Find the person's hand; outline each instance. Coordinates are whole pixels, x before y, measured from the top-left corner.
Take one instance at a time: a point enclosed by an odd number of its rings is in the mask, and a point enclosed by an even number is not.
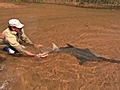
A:
[[[35,49],[36,48],[40,48],[44,46],[39,44],[38,44],[34,44]]]
[[[34,57],[41,58],[39,57],[43,58],[48,56],[48,54],[46,53],[41,53],[43,54],[40,53],[38,54]]]

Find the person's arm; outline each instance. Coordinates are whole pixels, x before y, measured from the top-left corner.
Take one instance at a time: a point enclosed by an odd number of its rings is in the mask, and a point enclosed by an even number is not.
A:
[[[35,54],[29,51],[25,50],[20,46],[22,45],[17,45],[19,46],[12,46],[21,54],[26,56],[35,57],[39,57],[37,58],[41,57],[45,57],[49,55],[47,53],[39,54]]]
[[[22,39],[25,43],[30,44],[32,45],[33,43],[26,35],[24,31],[24,29],[22,29],[22,36],[21,34],[22,38]]]
[[[26,43],[37,48],[43,47],[42,46],[41,44],[36,44],[31,41],[26,35],[24,31],[24,29],[22,29],[22,40]]]
[[[37,58],[42,57],[47,57],[49,55],[47,53],[39,54],[34,54],[28,51],[25,51],[26,55],[28,56],[35,57],[39,57]]]
[[[34,54],[28,51],[25,51],[25,54],[28,56],[36,56],[36,54]]]
[[[35,54],[29,51],[23,49],[21,45],[17,42],[16,38],[7,38],[7,39],[11,46],[15,48],[20,54],[33,57],[45,57],[49,55],[44,53],[42,54]]]

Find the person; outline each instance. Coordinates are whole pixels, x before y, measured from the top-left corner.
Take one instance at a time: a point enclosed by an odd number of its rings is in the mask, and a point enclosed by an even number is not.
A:
[[[8,52],[10,54],[15,54],[17,53],[28,56],[43,57],[45,57],[49,55],[44,53],[42,54],[35,54],[27,50],[25,50],[25,48],[21,43],[21,41],[27,44],[32,45],[32,46],[37,48],[42,47],[42,45],[38,45],[33,43],[26,35],[23,28],[24,27],[24,23],[23,25],[18,19],[10,19],[8,22],[8,28],[3,31],[0,35],[0,44],[3,43],[1,44],[5,45],[3,49],[3,50]]]

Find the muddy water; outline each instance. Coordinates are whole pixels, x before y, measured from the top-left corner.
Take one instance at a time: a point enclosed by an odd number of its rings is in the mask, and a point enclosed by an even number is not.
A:
[[[51,43],[53,42],[60,46],[64,46],[68,43],[80,48],[88,48],[95,53],[104,57],[109,58],[116,59],[120,60],[120,31],[120,10],[111,9],[113,10],[105,9],[89,9],[72,7],[59,5],[43,4],[26,4],[20,3],[16,5],[7,4],[1,5],[0,10],[0,31],[3,31],[7,26],[7,21],[11,18],[19,18],[25,25],[25,31],[28,36],[33,42],[43,44],[43,49],[50,48],[52,47]],[[120,90],[120,64],[114,64],[107,62],[89,62],[84,65],[79,65],[78,60],[73,56],[62,53],[58,53],[50,54],[47,58],[37,59],[33,57],[13,56],[1,51],[0,54],[0,90]],[[35,53],[39,53],[39,50],[35,48],[27,47],[27,49]]]

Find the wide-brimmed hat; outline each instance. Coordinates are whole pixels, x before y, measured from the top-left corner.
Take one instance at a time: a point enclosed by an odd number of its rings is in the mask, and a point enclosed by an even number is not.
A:
[[[22,28],[24,25],[17,19],[10,19],[8,22],[9,26],[13,26],[17,28]]]

